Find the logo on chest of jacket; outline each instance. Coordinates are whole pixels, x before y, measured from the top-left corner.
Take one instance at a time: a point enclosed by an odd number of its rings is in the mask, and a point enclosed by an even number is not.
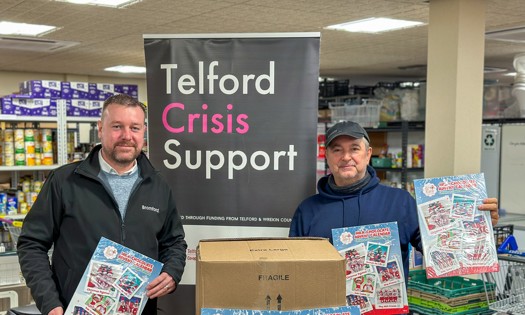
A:
[[[142,205],[142,210],[152,211],[158,213],[159,213],[160,210],[158,209],[160,208],[156,208],[152,206],[150,206]]]

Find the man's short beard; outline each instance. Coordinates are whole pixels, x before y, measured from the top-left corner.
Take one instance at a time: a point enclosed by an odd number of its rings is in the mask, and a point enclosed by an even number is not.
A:
[[[137,147],[135,145],[133,148],[135,151],[132,157],[124,159],[117,156],[117,151],[115,148],[119,145],[115,145],[115,147],[111,150],[104,149],[104,151],[109,158],[113,161],[119,164],[124,165],[128,164],[134,161],[139,156],[140,152],[141,151],[137,151]]]

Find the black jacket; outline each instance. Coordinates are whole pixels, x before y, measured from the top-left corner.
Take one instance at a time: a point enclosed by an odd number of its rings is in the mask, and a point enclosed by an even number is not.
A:
[[[44,184],[38,197],[25,219],[21,234],[18,241],[18,256],[23,275],[35,301],[42,314],[46,314],[55,307],[62,306],[66,309],[97,245],[101,236],[122,244],[145,255],[164,263],[163,271],[171,275],[177,284],[180,282],[185,264],[187,244],[184,239],[184,230],[177,211],[173,194],[168,184],[153,167],[145,155],[141,154],[137,159],[140,172],[140,181],[130,196],[124,222],[122,219],[116,201],[111,192],[99,178],[100,167],[98,153],[102,146],[98,145],[91,152],[86,160],[65,165],[51,172]],[[156,314],[156,300],[150,300],[142,314]],[[51,268],[46,253],[54,245]]]

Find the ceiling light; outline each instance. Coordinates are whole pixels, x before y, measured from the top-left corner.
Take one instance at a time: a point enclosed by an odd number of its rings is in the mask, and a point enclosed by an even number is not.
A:
[[[106,71],[118,72],[123,73],[146,73],[146,68],[144,67],[133,66],[125,65],[118,65],[120,66],[115,66],[103,69]]]
[[[0,21],[0,34],[5,35],[11,35],[34,36],[38,36],[52,31],[57,28],[54,26],[42,25],[22,23],[17,23],[5,21]]]
[[[77,4],[83,4],[101,6],[113,7],[118,8],[125,7],[140,1],[141,0],[54,0],[56,1],[72,3]]]
[[[517,72],[510,72],[503,75],[505,76],[509,76],[513,77],[517,75]]]
[[[423,25],[424,23],[415,21],[399,20],[395,19],[383,18],[370,18],[366,19],[349,22],[333,25],[326,27],[326,29],[341,30],[350,32],[371,33],[377,33],[396,30],[400,29],[413,27]]]

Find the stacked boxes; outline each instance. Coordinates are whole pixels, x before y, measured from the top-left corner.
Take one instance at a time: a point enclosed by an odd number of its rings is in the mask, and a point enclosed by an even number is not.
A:
[[[99,117],[104,100],[113,95],[121,93],[127,94],[138,99],[138,86],[131,84],[119,84],[64,81],[66,82],[48,80],[30,80],[19,83],[19,94],[16,94],[0,97],[1,114],[5,115],[28,116],[57,116],[57,101],[61,106],[65,101],[67,116],[78,117]]]
[[[58,99],[59,105],[62,101],[66,103],[66,112],[68,117],[99,117],[101,114],[101,110],[103,105],[103,101],[92,100],[80,99]]]
[[[89,99],[89,83],[85,82],[62,82],[62,86],[61,97],[63,99]]]
[[[115,84],[114,87],[114,92],[116,93],[120,93],[129,95],[135,98],[138,98],[138,87],[137,85],[123,84]]]
[[[89,83],[89,95],[88,99],[93,100],[101,100],[103,101],[109,97],[113,95],[122,93],[127,94],[133,97],[138,98],[138,85],[121,84],[99,83]]]
[[[44,80],[31,80],[19,83],[19,90],[21,94],[37,98],[57,98],[61,96],[62,86],[62,81]]]
[[[0,98],[0,102],[2,107],[2,114],[9,115],[37,116],[57,116],[56,99],[44,98],[34,98],[24,95],[10,95]]]
[[[427,279],[425,270],[411,270],[409,274],[409,279],[407,292],[409,305],[410,310],[422,314],[443,315],[462,314],[466,315],[471,314],[492,314],[493,312],[489,310],[487,298],[487,292],[494,292],[495,288],[495,284],[486,282],[480,279],[473,279],[456,276],[436,279]]]

